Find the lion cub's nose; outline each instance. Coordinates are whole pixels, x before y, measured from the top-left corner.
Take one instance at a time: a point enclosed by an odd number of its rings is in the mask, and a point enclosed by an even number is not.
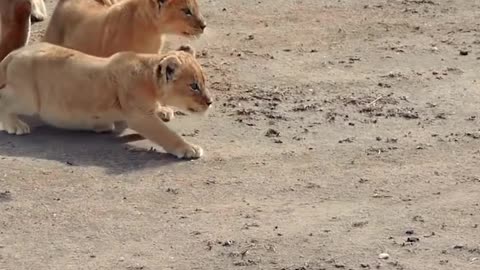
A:
[[[205,29],[207,25],[206,24],[203,20],[200,25],[200,27],[203,31]]]
[[[210,98],[209,97],[206,101],[206,103],[209,107],[212,103],[213,105],[213,100]]]

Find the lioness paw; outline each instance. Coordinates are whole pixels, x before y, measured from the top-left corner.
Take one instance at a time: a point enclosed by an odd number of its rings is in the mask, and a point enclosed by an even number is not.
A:
[[[17,118],[13,118],[8,120],[1,123],[2,129],[8,133],[8,134],[19,135],[29,134],[30,133],[30,129],[29,125]]]
[[[163,107],[163,106],[158,108],[157,113],[158,117],[164,121],[164,122],[168,122],[174,119],[174,114],[175,116],[174,110],[168,107]]]
[[[192,144],[188,144],[188,143],[181,147],[182,148],[176,150],[173,154],[179,158],[186,159],[196,159],[200,158],[203,154],[203,149],[199,146],[194,145]]]

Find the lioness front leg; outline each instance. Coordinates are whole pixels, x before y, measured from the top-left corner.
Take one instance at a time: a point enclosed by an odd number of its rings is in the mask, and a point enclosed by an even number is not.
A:
[[[179,158],[190,159],[195,159],[201,157],[203,154],[203,149],[200,147],[189,143],[173,131],[168,128],[162,121],[161,119],[153,115],[154,116],[138,116],[128,117],[127,124],[130,128],[136,131],[146,138],[161,146],[169,153],[174,155]]]

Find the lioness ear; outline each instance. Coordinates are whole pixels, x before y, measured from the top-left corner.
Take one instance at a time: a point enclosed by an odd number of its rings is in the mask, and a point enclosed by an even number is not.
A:
[[[158,78],[165,78],[166,82],[170,82],[176,79],[177,76],[179,72],[179,68],[181,64],[180,60],[175,56],[167,56],[161,61],[159,67],[158,65],[157,74]]]
[[[181,51],[183,51],[188,53],[194,56],[195,58],[196,54],[195,50],[192,46],[188,45],[182,45],[176,50]]]

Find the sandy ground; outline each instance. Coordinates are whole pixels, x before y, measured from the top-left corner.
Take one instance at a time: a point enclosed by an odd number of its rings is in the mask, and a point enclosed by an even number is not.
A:
[[[182,116],[176,119],[170,126],[204,148],[207,155],[198,161],[182,162],[160,152],[147,151],[154,145],[145,141],[127,145],[114,136],[62,131],[40,126],[31,135],[19,137],[0,134],[0,270],[29,269],[271,269],[284,270],[379,269],[434,269],[457,270],[480,269],[480,92],[479,88],[480,40],[480,2],[471,0],[329,0],[203,0],[200,5],[208,21],[208,31],[193,43],[200,52],[200,60],[208,73],[209,84],[216,97],[215,107],[207,117]],[[35,25],[34,37],[40,37],[46,25],[45,21]],[[380,253],[388,253],[389,259],[379,259]],[[50,13],[54,1],[48,1]]]

